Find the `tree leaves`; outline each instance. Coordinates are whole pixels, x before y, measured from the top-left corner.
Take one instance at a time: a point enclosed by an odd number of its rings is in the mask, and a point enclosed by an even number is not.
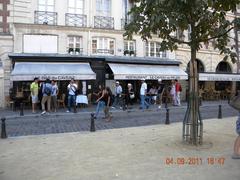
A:
[[[123,35],[131,39],[133,34],[140,34],[143,40],[151,39],[153,35],[156,35],[163,40],[161,43],[161,47],[166,50],[166,49],[175,50],[179,44],[186,44],[198,50],[200,49],[202,43],[207,43],[216,38],[216,47],[222,52],[220,53],[228,54],[229,57],[234,58],[235,56],[232,51],[228,46],[229,38],[228,34],[231,29],[235,28],[240,29],[240,19],[237,17],[231,19],[226,16],[228,11],[234,12],[236,9],[236,4],[240,3],[240,0],[168,0],[138,0],[130,12],[133,18],[131,23],[126,26],[126,33]],[[178,31],[176,30],[187,31],[189,26],[191,27],[190,40],[186,40],[175,37],[172,35]]]

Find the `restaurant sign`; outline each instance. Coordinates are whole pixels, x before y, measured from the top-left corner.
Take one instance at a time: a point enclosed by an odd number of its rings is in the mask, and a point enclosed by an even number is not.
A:
[[[166,80],[181,79],[187,79],[187,76],[167,75],[120,75],[116,74],[115,76],[114,74],[114,79],[129,80],[138,80],[142,79],[153,80],[161,79]]]
[[[202,81],[240,81],[240,74],[214,74],[200,73],[199,76],[199,80]]]

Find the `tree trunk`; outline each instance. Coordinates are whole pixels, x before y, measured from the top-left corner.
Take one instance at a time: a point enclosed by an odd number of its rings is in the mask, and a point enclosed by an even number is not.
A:
[[[191,47],[191,56],[189,72],[189,90],[188,107],[185,116],[183,124],[183,140],[190,144],[192,144],[197,145],[202,143],[202,125],[199,108],[198,89],[198,69],[196,59],[196,53],[197,51],[195,47]]]

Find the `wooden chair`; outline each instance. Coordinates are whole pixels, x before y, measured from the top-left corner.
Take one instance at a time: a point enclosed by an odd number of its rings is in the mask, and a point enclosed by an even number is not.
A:
[[[62,94],[60,99],[57,100],[58,108],[59,108],[61,104],[64,109],[65,107],[65,99],[66,95],[64,94]]]
[[[12,100],[11,100],[10,96],[5,96],[5,100],[7,107],[9,107],[13,110],[14,105],[14,101]]]

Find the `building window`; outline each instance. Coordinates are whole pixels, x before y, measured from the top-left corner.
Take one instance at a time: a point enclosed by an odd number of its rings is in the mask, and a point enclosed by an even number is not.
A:
[[[111,1],[109,0],[96,0],[96,14],[99,16],[109,16],[107,17],[111,16]]]
[[[58,53],[58,36],[54,35],[24,35],[23,38],[23,52],[26,53]]]
[[[69,54],[81,54],[83,53],[82,42],[82,37],[78,36],[68,36],[68,46],[67,50]]]
[[[84,0],[68,0],[68,13],[77,14],[84,14]]]
[[[145,47],[146,54],[145,54],[146,56],[155,57],[166,58],[167,56],[166,51],[162,51],[160,50],[161,46],[159,42],[146,42]]]
[[[124,41],[124,55],[136,56],[136,42],[134,41]]]
[[[54,0],[38,0],[38,9],[39,11],[43,11],[54,12]]]
[[[115,51],[115,40],[111,38],[99,37],[97,38],[93,38],[92,41],[92,54],[95,54],[114,55]]]

